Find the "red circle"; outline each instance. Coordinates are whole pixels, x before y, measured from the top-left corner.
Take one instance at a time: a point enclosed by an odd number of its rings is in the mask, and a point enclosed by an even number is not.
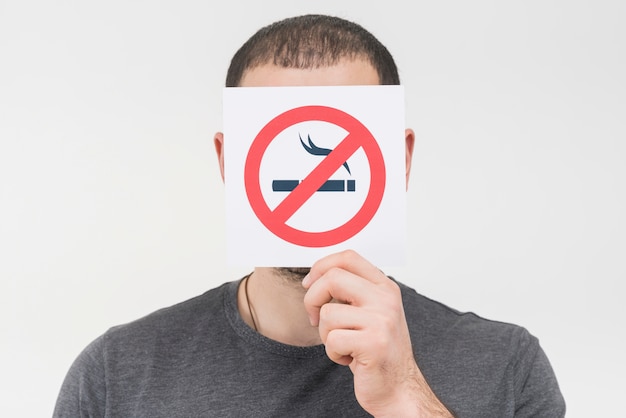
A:
[[[386,180],[385,165],[381,150],[372,134],[362,123],[352,116],[340,110],[324,106],[305,106],[289,110],[277,116],[261,129],[255,138],[247,155],[244,172],[244,180],[247,197],[254,212],[265,227],[277,236],[290,243],[307,247],[325,247],[341,243],[357,234],[369,223],[379,208],[384,192]],[[358,148],[363,148],[370,167],[370,188],[362,207],[352,218],[342,225],[329,231],[317,232],[304,231],[288,226],[285,219],[280,219],[268,206],[261,191],[260,180],[260,167],[263,156],[272,140],[285,129],[297,123],[312,120],[328,122],[342,127],[349,133],[344,142],[354,135],[352,142],[358,141]],[[350,157],[347,154],[343,161]]]

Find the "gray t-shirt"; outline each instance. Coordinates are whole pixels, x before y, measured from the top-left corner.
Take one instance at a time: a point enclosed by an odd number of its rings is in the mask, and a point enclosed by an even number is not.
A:
[[[247,326],[238,313],[236,298],[238,282],[230,282],[188,301],[160,310],[133,322],[112,328],[89,345],[74,362],[63,383],[54,412],[55,417],[355,417],[370,416],[361,409],[354,396],[352,375],[349,368],[335,364],[326,357],[323,346],[298,347],[282,344],[264,337]],[[460,313],[420,295],[400,284],[416,360],[427,381],[440,400],[459,417],[564,417],[565,405],[552,369],[536,338],[519,326],[486,320],[472,313]]]

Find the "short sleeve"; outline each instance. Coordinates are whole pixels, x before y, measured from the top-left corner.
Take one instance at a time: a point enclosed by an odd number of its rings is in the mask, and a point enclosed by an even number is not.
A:
[[[526,341],[522,345],[521,357],[518,365],[523,372],[519,374],[519,378],[516,382],[516,389],[518,393],[516,397],[515,414],[516,418],[536,417],[561,418],[565,416],[565,402],[560,390],[555,374],[547,357],[536,338],[526,332]]]
[[[84,349],[72,364],[65,378],[58,396],[53,415],[54,418],[77,417],[103,417],[105,413],[106,397],[106,384],[103,363],[103,336],[100,336]]]

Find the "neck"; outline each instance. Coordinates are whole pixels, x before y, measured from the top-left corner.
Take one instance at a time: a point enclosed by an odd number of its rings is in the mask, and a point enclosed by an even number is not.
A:
[[[246,299],[245,280],[238,290],[238,309],[244,321],[250,326],[266,337],[285,344],[299,346],[308,346],[321,344],[318,328],[311,326],[303,302],[306,291],[301,285],[301,279],[286,276],[273,268],[255,268],[254,272],[246,279],[248,300]]]

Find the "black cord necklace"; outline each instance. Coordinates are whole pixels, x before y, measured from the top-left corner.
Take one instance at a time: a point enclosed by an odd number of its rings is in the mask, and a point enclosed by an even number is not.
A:
[[[248,292],[248,283],[249,279],[252,274],[252,272],[245,277],[244,290],[245,295],[248,309],[252,322],[254,330],[258,332],[257,324],[256,323],[253,312]]]

